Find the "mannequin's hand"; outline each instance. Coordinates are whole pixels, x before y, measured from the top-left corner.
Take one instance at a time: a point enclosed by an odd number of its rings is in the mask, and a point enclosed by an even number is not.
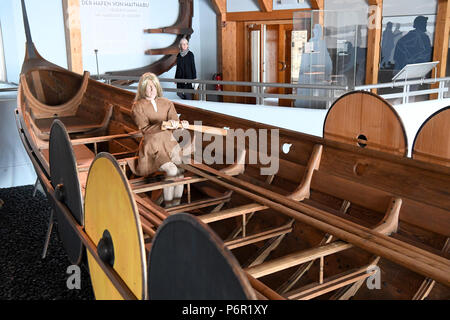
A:
[[[172,129],[177,129],[178,127],[179,122],[175,120],[169,120],[171,128]]]
[[[181,123],[181,125],[183,129],[187,129],[189,126],[189,122],[185,120],[182,120]]]

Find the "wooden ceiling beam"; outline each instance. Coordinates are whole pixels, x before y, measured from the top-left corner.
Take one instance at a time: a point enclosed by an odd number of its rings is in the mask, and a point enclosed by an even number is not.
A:
[[[271,0],[258,0],[259,6],[261,11],[264,12],[272,12],[273,10],[273,1]]]
[[[310,3],[311,9],[322,11],[320,12],[319,13],[319,24],[323,26],[324,24],[324,0],[311,0]]]
[[[211,0],[211,2],[215,11],[217,15],[225,15],[227,11],[227,7],[226,0]]]
[[[256,21],[279,20],[292,20],[294,12],[303,11],[309,11],[312,9],[299,9],[277,10],[269,12],[252,11],[240,12],[229,12],[226,17],[228,21],[244,22],[251,21]]]
[[[310,3],[311,9],[318,10],[324,10],[324,0],[310,0]]]

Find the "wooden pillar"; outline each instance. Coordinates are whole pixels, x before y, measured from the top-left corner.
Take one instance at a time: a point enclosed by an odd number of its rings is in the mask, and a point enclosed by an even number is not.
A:
[[[223,39],[223,35],[222,26],[226,26],[226,0],[210,0],[216,13],[217,19],[217,72],[223,74],[223,58],[222,60],[223,54],[222,49]],[[223,99],[220,95],[219,98],[221,100]]]
[[[310,3],[310,5],[312,9],[323,10],[324,6],[324,0],[311,0]]]
[[[369,14],[368,33],[367,46],[366,69],[366,84],[374,84],[378,83],[378,76],[381,53],[382,22],[383,0],[369,0]],[[377,92],[374,89],[373,92]]]
[[[320,10],[323,12],[320,12],[319,17],[319,24],[323,26],[324,24],[324,11],[323,13],[324,7],[324,0],[311,0],[310,3],[312,9],[315,10]]]
[[[68,69],[74,72],[81,74],[83,73],[82,50],[81,30],[80,15],[80,7],[79,0],[62,0],[63,6],[63,11],[65,30],[66,47],[67,55]]]
[[[439,0],[438,3],[437,17],[436,22],[434,42],[433,61],[440,61],[437,67],[437,75],[434,69],[433,71],[433,76],[438,78],[446,76],[447,63],[449,42],[450,22],[450,5],[447,0]],[[433,94],[430,98],[437,98],[437,94]],[[436,88],[440,86],[437,84],[432,87]]]
[[[217,48],[218,54],[218,69],[220,73],[222,73],[223,80],[228,81],[237,81],[237,23],[234,21],[227,21],[226,14],[227,16],[226,7],[226,0],[212,0],[212,3],[217,15],[217,23],[218,33],[217,40],[218,44]],[[235,102],[235,97],[223,97],[223,102]],[[235,86],[224,86],[224,91],[236,91]]]
[[[232,21],[225,21],[221,26],[221,35],[222,39],[221,54],[222,70],[223,80],[228,81],[237,81],[237,33],[236,22]],[[226,97],[226,95],[223,99],[224,102],[235,102],[236,97]],[[236,86],[224,86],[224,91],[236,91]]]
[[[217,19],[217,66],[218,72],[222,73],[222,25],[225,24],[226,20],[226,0],[211,0],[214,9],[216,13]]]
[[[273,0],[258,0],[259,6],[260,6],[260,10],[264,12],[272,12],[273,8]]]
[[[222,14],[226,14],[227,10],[226,0],[211,0],[213,7],[217,15]]]

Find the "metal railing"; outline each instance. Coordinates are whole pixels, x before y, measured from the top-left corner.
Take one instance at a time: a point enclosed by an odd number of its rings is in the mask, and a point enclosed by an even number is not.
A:
[[[328,107],[340,96],[348,91],[350,87],[344,86],[294,84],[272,83],[232,81],[200,80],[196,79],[179,79],[159,78],[160,83],[185,83],[198,84],[198,89],[183,89],[162,87],[165,92],[198,94],[201,101],[207,101],[207,95],[243,97],[251,97],[256,98],[256,104],[264,104],[264,98],[292,99],[293,100],[299,99],[313,101],[321,101],[326,102]],[[279,88],[292,89],[295,93],[297,89],[316,90],[321,90],[320,94],[304,95],[297,95],[296,93],[288,94],[277,94],[263,92],[267,88]],[[252,92],[234,91],[210,90],[206,89],[208,85],[220,85],[246,87],[251,87]],[[139,81],[139,77],[100,75],[98,80],[104,80],[107,84],[112,84],[112,80],[132,81],[136,82]],[[131,86],[115,85],[121,88],[135,90],[136,86]]]
[[[403,88],[402,92],[385,94],[379,95],[384,99],[388,100],[401,98],[402,104],[409,103],[411,97],[436,94],[438,100],[446,98],[449,91],[450,77],[438,78],[401,81],[396,81],[388,83],[358,86],[351,88],[343,86],[292,84],[276,83],[242,82],[243,81],[227,81],[160,78],[160,83],[185,83],[198,84],[198,88],[194,89],[162,88],[166,92],[198,94],[199,100],[206,101],[208,95],[223,96],[246,97],[256,98],[256,104],[264,104],[264,98],[272,98],[296,100],[317,101],[324,101],[328,108],[337,98],[351,90],[357,90],[370,91],[374,89],[386,89]],[[300,89],[306,89],[311,91],[312,95],[280,94],[268,93],[264,92],[266,88],[278,88],[293,89],[293,93]],[[135,82],[139,81],[139,77],[122,76],[100,75],[99,77],[92,76],[93,79],[102,80],[111,85],[111,80],[133,81]],[[250,87],[252,92],[211,90],[207,87],[216,85],[224,85],[238,87]],[[17,84],[11,83],[0,82],[0,84],[12,85],[10,87],[0,88],[0,92],[6,92],[17,91]],[[415,86],[428,85],[437,85],[437,88],[423,89],[416,90]],[[128,90],[136,90],[136,86],[128,85],[114,85]]]
[[[0,81],[0,93],[3,92],[10,92],[17,91],[18,89],[18,84],[16,83],[10,82]],[[1,87],[4,86],[6,87]]]
[[[423,79],[417,80],[399,81],[395,81],[390,83],[386,83],[370,85],[358,86],[353,89],[358,90],[370,91],[373,89],[386,89],[399,88],[403,87],[402,92],[389,94],[381,94],[380,96],[386,100],[393,99],[402,98],[402,104],[409,103],[410,97],[434,94],[438,95],[438,100],[445,98],[445,93],[449,92],[449,88],[445,84],[450,81],[450,77],[443,78]],[[420,86],[425,84],[438,84],[438,88],[422,90],[415,90],[411,91],[411,86]]]
[[[444,78],[440,78],[400,81],[379,84],[358,86],[351,88],[347,86],[314,85],[296,84],[268,83],[233,81],[199,80],[185,79],[175,79],[159,78],[160,82],[165,83],[185,83],[198,84],[198,89],[189,89],[163,88],[164,92],[169,92],[198,94],[201,101],[206,101],[206,95],[246,97],[255,97],[257,104],[264,104],[264,98],[273,98],[297,100],[322,101],[326,102],[328,107],[338,98],[345,93],[352,90],[357,90],[370,91],[374,89],[384,89],[403,88],[402,92],[379,95],[387,100],[401,98],[403,104],[408,103],[411,97],[436,94],[438,99],[446,98],[445,94],[449,91],[448,83],[450,83],[450,77]],[[298,89],[310,89],[313,95],[281,94],[265,93],[264,88],[282,88],[293,89],[294,93]],[[252,92],[232,91],[220,91],[207,89],[207,85],[222,85],[252,87]],[[140,77],[101,75],[100,79],[105,80],[108,84],[113,80],[119,80],[138,81]],[[438,84],[438,87],[424,90],[420,89],[418,90],[411,86],[419,86],[425,84]],[[118,86],[127,89],[134,88],[129,86]],[[313,90],[324,90],[318,94]]]

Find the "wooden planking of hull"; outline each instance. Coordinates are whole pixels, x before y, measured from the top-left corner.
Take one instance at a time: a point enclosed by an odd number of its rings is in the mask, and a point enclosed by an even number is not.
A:
[[[135,134],[137,128],[130,115],[134,94],[90,79],[88,74],[81,76],[44,60],[35,48],[27,31],[27,54],[23,65],[18,93],[17,123],[21,138],[45,190],[56,206],[61,207],[51,183],[48,150],[51,124],[56,117],[63,123],[70,137],[78,167],[78,178],[84,194],[88,170],[98,153],[110,153],[125,177],[135,204],[147,257],[151,251],[152,240],[167,217],[180,212],[189,213],[208,225],[231,252],[242,268],[238,273],[246,276],[257,297],[261,299],[423,299],[445,299],[450,297],[450,262],[447,242],[450,235],[450,168],[434,163],[406,158],[403,151],[390,153],[391,147],[381,148],[383,141],[377,139],[374,149],[362,147],[358,137],[344,141],[333,141],[212,112],[177,103],[175,107],[181,118],[190,122],[201,121],[203,125],[231,129],[254,130],[256,140],[278,138],[277,150],[269,148],[267,154],[274,155],[280,169],[268,176],[262,175],[260,169],[268,165],[250,163],[251,154],[262,155],[245,143],[245,152],[236,152],[238,158],[245,159],[245,166],[235,159],[235,164],[207,166],[203,164],[184,165],[187,172],[182,180],[162,181],[156,177],[136,177],[131,174],[126,161],[136,156],[141,137]],[[83,225],[70,218],[70,210],[60,208],[92,256],[123,298],[136,298],[123,280],[95,254],[97,245],[90,240]],[[162,187],[179,184],[187,186],[181,205],[165,210],[160,205]],[[368,279],[374,279],[376,270],[380,270],[381,286],[374,291],[368,287]],[[200,138],[202,151],[207,150],[210,140]],[[364,98],[357,92],[349,95],[355,103]],[[217,140],[226,146],[226,136],[213,136]],[[291,145],[289,153],[281,151],[284,144]],[[384,121],[390,114],[387,110],[378,121]],[[225,157],[226,151],[216,152],[216,157]],[[380,131],[378,136],[390,136]],[[371,132],[369,138],[378,134]],[[343,118],[335,114],[334,119]]]

